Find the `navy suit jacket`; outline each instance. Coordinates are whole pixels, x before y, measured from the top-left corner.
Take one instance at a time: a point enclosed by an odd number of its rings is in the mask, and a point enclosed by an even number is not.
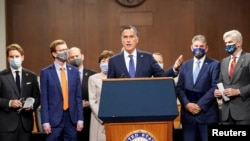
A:
[[[171,77],[169,76],[175,77],[176,75],[172,68],[169,69],[165,71],[160,67],[153,57],[151,53],[146,52],[138,50],[137,51],[137,59],[136,72],[135,77],[153,77],[151,76],[158,77]],[[126,65],[124,57],[124,53],[123,51],[118,54],[110,58],[109,62],[108,73],[108,78],[130,78],[130,76],[127,68]]]
[[[46,68],[42,69],[40,75],[41,97],[41,116],[42,124],[47,123],[51,123],[49,124],[53,127],[57,126],[60,122],[63,116],[63,100],[60,82],[54,64],[52,64]],[[82,95],[81,86],[79,72],[76,68],[68,64],[66,65],[67,71],[68,79],[68,83],[69,105],[69,111],[71,119],[73,123],[77,123],[78,120],[83,120]]]
[[[215,97],[214,96],[214,91],[217,87],[218,80],[219,76],[219,70],[220,65],[218,61],[210,58],[206,57],[203,64],[195,84],[193,82],[193,59],[191,59],[183,63],[180,70],[179,75],[179,79],[177,85],[177,95],[180,101],[182,106],[181,111],[181,122],[184,123],[194,123],[195,119],[197,123],[214,123],[218,122],[219,118],[219,116],[218,105]],[[189,102],[193,102],[198,104],[201,108],[202,109],[201,113],[196,116],[192,115],[185,107]]]

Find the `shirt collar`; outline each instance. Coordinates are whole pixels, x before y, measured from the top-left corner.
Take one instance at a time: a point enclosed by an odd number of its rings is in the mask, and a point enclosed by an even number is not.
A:
[[[206,57],[206,55],[203,56],[203,57],[199,59],[200,63],[200,64],[204,64],[203,63]],[[195,56],[194,58],[194,62],[198,61],[198,60]]]
[[[13,69],[11,66],[10,68],[12,73],[15,73],[17,71],[21,72],[22,71],[22,67],[17,68],[19,69]]]
[[[56,62],[54,62],[54,64],[56,68],[56,70],[60,70],[60,69],[62,66],[61,66]],[[67,70],[66,65],[66,63],[63,64],[64,69]]]
[[[234,57],[239,58],[242,52],[242,48],[236,55],[236,56]],[[231,58],[233,58],[233,55],[231,55]]]
[[[132,52],[131,56],[132,54],[136,59],[137,55],[137,50],[136,49]],[[124,54],[125,58],[129,56],[130,54],[124,50]]]

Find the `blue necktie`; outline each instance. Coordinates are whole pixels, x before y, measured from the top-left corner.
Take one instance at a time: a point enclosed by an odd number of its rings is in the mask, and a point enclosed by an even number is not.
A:
[[[19,71],[15,71],[16,73],[16,84],[18,89],[19,95],[21,90],[20,85],[20,78]]]
[[[196,65],[195,69],[193,73],[193,82],[195,83],[199,73],[200,69],[200,61],[196,61]]]
[[[129,55],[130,59],[129,64],[129,73],[132,79],[133,78],[135,77],[135,67],[134,62],[133,55]]]

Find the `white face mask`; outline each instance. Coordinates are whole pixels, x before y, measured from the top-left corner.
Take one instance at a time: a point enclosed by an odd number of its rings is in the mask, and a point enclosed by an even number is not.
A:
[[[163,69],[164,65],[162,63],[158,63],[161,68]]]
[[[9,63],[12,68],[16,69],[20,67],[21,67],[22,63],[22,62],[21,58],[16,58],[12,59],[9,59]]]

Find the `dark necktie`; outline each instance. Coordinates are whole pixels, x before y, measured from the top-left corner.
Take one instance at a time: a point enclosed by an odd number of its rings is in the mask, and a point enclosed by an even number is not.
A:
[[[132,79],[133,78],[135,77],[135,67],[134,62],[133,55],[129,55],[130,59],[129,64],[129,73]]]
[[[20,83],[20,78],[19,71],[15,71],[16,73],[16,85],[19,93],[19,95],[21,90]]]
[[[232,57],[233,61],[232,59],[229,71],[229,76],[230,80],[232,80],[233,74],[236,64],[236,57],[234,56]]]
[[[193,82],[195,83],[197,79],[200,69],[200,61],[196,61],[196,65],[193,75]]]

